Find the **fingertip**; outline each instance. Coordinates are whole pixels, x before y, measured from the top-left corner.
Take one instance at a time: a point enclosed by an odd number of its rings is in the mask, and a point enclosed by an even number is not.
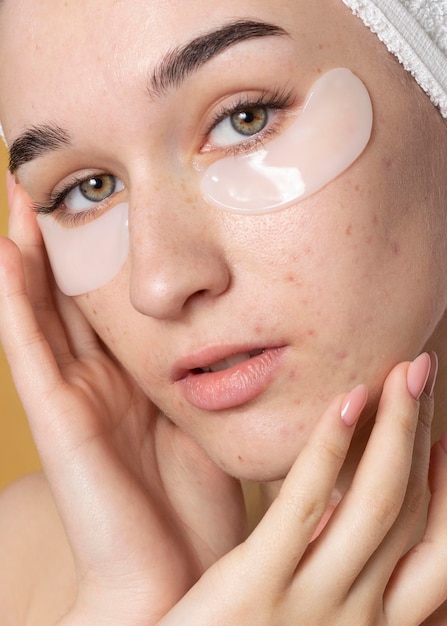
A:
[[[432,362],[429,354],[425,352],[421,354],[408,366],[407,373],[407,387],[408,391],[414,400],[418,400],[426,387],[432,367]]]
[[[433,396],[434,388],[436,383],[439,365],[438,357],[436,352],[430,352],[429,355],[431,363],[430,371],[424,388],[423,393],[430,398]]]
[[[341,420],[349,427],[354,426],[358,420],[366,404],[368,397],[368,390],[365,384],[360,384],[347,394],[346,395],[343,401],[341,409]]]

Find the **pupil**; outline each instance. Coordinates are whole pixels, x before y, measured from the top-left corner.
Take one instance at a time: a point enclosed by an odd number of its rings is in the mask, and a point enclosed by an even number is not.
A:
[[[103,181],[101,179],[97,178],[91,178],[89,182],[90,186],[96,190],[97,190],[101,189],[104,185]]]
[[[86,199],[93,202],[101,202],[114,193],[115,189],[115,180],[113,176],[109,175],[104,175],[102,176],[96,176],[89,179],[80,185],[81,192]]]
[[[253,112],[243,112],[241,113],[240,114],[240,121],[247,124],[251,124],[255,119],[255,114],[254,116]]]
[[[242,110],[234,114],[231,118],[231,123],[234,129],[240,134],[247,136],[252,136],[260,132],[267,125],[268,119],[268,115],[265,107],[257,107],[249,108],[246,110]]]

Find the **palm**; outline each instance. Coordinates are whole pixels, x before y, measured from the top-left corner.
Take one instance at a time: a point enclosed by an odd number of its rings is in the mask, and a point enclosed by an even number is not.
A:
[[[211,563],[241,540],[244,513],[237,485],[218,470],[191,440],[160,414],[120,368],[97,347],[82,363],[76,361],[63,368],[64,385],[52,395],[54,407],[39,407],[39,414],[44,411],[57,415],[64,428],[60,430],[56,446],[61,456],[72,459],[62,470],[53,452],[47,463],[49,475],[57,471],[54,487],[74,551],[97,590],[97,585],[123,590],[123,580],[134,595],[136,588],[151,608],[159,607],[159,615],[179,599]],[[60,415],[59,401],[66,407],[62,422]],[[92,510],[96,512],[94,527],[91,523]]]
[[[16,188],[11,201],[13,234],[23,254],[7,239],[0,244],[0,267],[2,271],[0,318],[1,338],[48,478],[72,547],[81,584],[81,594],[95,593],[95,605],[101,606],[100,596],[104,595],[104,605],[110,610],[117,598],[128,607],[159,617],[182,596],[208,566],[242,539],[244,511],[239,485],[221,472],[196,445],[161,414],[106,352],[73,301],[56,293],[57,305],[49,287],[40,235],[20,196],[20,188]]]

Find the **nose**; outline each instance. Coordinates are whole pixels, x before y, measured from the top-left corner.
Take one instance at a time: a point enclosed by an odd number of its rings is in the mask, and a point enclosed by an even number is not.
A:
[[[228,289],[231,279],[230,268],[226,261],[219,238],[219,228],[211,208],[203,205],[203,201],[193,202],[189,205],[184,201],[182,207],[172,209],[166,202],[156,207],[152,196],[150,203],[139,203],[131,208],[129,219],[130,241],[130,299],[133,307],[138,311],[153,318],[168,320],[178,319],[197,302],[208,302],[222,294]]]

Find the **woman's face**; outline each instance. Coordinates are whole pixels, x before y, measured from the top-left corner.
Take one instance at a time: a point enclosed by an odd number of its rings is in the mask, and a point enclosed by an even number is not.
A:
[[[250,1],[227,0],[218,2],[167,0],[125,2],[118,0],[6,0],[0,12],[0,114],[9,144],[31,127],[51,124],[63,128],[66,140],[17,167],[17,177],[35,202],[42,203],[72,180],[106,173],[118,178],[122,189],[108,202],[129,202],[130,254],[120,273],[105,286],[75,299],[106,344],[159,407],[200,443],[221,466],[237,476],[270,480],[284,476],[330,397],[365,381],[371,388],[371,413],[386,374],[396,361],[413,357],[422,349],[444,312],[447,290],[445,267],[447,262],[445,218],[441,200],[447,193],[441,153],[441,118],[371,33],[337,0]],[[316,194],[281,211],[263,215],[239,215],[212,206],[203,200],[198,186],[197,163],[204,166],[226,155],[209,131],[218,114],[253,100],[291,92],[293,109],[299,107],[316,79],[334,67],[348,67],[365,83],[374,107],[373,133],[366,150],[350,168]],[[155,93],[154,81],[181,49],[197,37],[242,19],[270,23],[287,33],[250,38],[246,32],[203,59],[203,50],[191,67],[173,65],[181,73]],[[287,132],[287,114],[271,112],[272,133]]]

